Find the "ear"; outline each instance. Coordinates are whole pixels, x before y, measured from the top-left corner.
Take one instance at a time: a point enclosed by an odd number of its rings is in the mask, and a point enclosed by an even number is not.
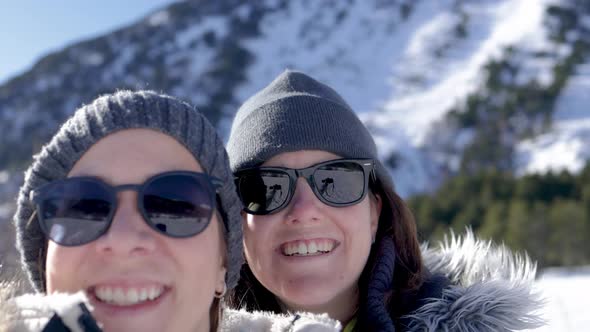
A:
[[[223,294],[224,294],[225,291],[227,286],[225,281],[227,272],[225,265],[222,265],[219,272],[218,277],[218,278],[215,289],[216,293]]]
[[[371,228],[372,238],[375,239],[381,213],[382,207],[382,199],[380,195],[375,193],[371,193],[369,201],[370,201],[370,224]]]

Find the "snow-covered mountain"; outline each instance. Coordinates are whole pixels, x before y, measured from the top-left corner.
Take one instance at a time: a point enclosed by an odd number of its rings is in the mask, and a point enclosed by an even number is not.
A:
[[[144,88],[163,91],[190,101],[205,113],[226,137],[235,109],[250,95],[267,84],[285,68],[299,69],[334,87],[350,104],[369,127],[377,140],[382,158],[391,169],[398,191],[405,196],[435,189],[440,182],[460,171],[474,172],[487,168],[504,168],[519,174],[565,168],[576,171],[590,158],[590,112],[584,109],[590,70],[590,3],[586,0],[334,0],[330,1],[294,0],[237,1],[237,0],[179,2],[155,12],[138,22],[105,36],[73,45],[43,58],[31,70],[0,85],[0,172],[0,181],[8,186],[30,161],[30,157],[57,130],[57,126],[80,105],[90,101],[99,94],[123,88]],[[15,189],[7,190],[3,198],[8,200]]]

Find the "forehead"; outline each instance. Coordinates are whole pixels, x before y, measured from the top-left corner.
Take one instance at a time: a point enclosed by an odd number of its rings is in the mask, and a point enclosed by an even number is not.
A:
[[[298,151],[281,153],[274,156],[265,162],[262,166],[276,166],[294,168],[303,168],[325,161],[343,158],[340,156],[333,153],[321,150],[300,150]]]
[[[180,170],[186,170],[202,172],[202,167],[190,151],[172,137],[154,130],[146,129],[128,129],[113,133],[103,138],[93,145],[76,163],[67,177],[80,176],[92,176],[99,177],[114,184],[121,183],[131,183],[140,182],[155,174],[167,171]]]

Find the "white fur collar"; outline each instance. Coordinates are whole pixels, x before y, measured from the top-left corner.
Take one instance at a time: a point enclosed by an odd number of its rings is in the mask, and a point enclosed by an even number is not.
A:
[[[220,329],[221,332],[239,332],[243,331],[262,332],[282,332],[286,331],[293,332],[336,332],[341,330],[341,326],[339,322],[329,318],[327,314],[319,315],[307,313],[287,314],[282,315],[265,312],[249,312],[242,310],[224,309],[224,315]]]
[[[442,298],[431,299],[423,306],[408,316],[410,324],[408,331],[457,331],[461,332],[508,331],[536,328],[544,323],[536,314],[544,302],[532,290],[536,267],[528,257],[516,255],[503,246],[494,246],[489,242],[477,240],[469,230],[464,237],[452,236],[435,248],[424,245],[422,249],[425,263],[431,272],[445,274],[454,285],[444,289]],[[82,294],[74,296],[32,294],[10,299],[14,292],[14,285],[0,283],[0,332],[13,331],[40,331],[42,327],[57,309],[66,325],[71,314],[77,317],[77,304],[85,301]],[[280,315],[258,312],[251,313],[240,310],[225,309],[220,329],[225,332],[244,331],[274,331],[317,332],[340,331],[341,324],[325,315],[300,314],[298,319],[294,320],[295,315]]]
[[[56,313],[66,326],[73,332],[82,332],[85,330],[78,323],[78,319],[83,313],[80,304],[83,303],[90,308],[86,296],[81,292],[74,294],[58,294],[46,295],[38,293],[36,294],[26,294],[21,296],[8,299],[5,296],[0,307],[0,323],[0,332],[16,331],[23,332],[33,332],[42,331],[45,326]],[[5,292],[8,287],[4,285]]]
[[[80,332],[84,330],[78,326],[77,320],[82,313],[79,304],[83,303],[91,309],[85,296],[82,292],[74,294],[53,294],[49,295],[39,294],[28,294],[17,297],[11,297],[15,285],[0,285],[0,332],[41,332],[49,320],[57,313],[66,326],[73,332]],[[335,332],[340,331],[341,327],[340,323],[329,318],[326,314],[320,315],[304,313],[289,315],[281,315],[259,312],[248,312],[240,310],[224,309],[224,314],[219,331],[228,332],[250,331],[254,332],[258,331],[318,332]]]

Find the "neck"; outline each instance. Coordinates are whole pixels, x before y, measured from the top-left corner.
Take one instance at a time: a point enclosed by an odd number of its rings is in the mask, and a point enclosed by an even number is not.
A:
[[[189,331],[194,332],[211,332],[216,331],[212,328],[214,328],[213,324],[214,316],[213,318],[214,312],[213,308],[212,308],[209,313],[203,316],[202,317],[192,328],[189,328]],[[175,331],[179,329],[177,325]]]
[[[339,294],[331,299],[327,302],[319,304],[307,305],[300,305],[283,301],[279,301],[284,312],[289,311],[294,312],[299,311],[308,312],[316,314],[322,314],[327,313],[330,318],[338,320],[344,325],[350,321],[356,314],[358,307],[359,295],[358,286],[355,285],[353,288]]]

